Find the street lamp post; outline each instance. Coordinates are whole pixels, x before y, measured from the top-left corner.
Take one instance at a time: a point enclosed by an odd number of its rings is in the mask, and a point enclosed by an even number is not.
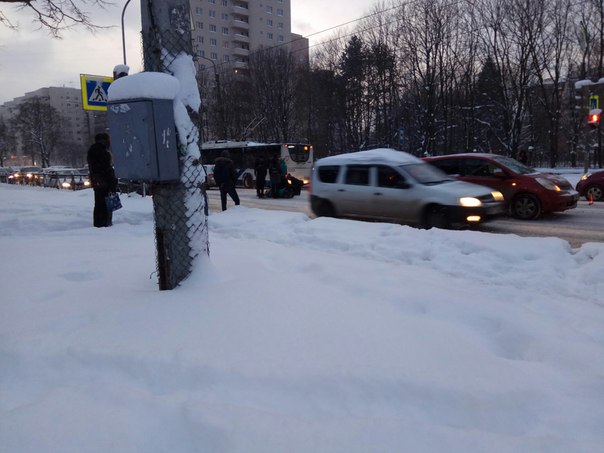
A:
[[[219,129],[223,139],[227,139],[226,135],[226,127],[224,115],[224,109],[222,103],[222,97],[220,83],[220,79],[219,75],[217,71],[215,62],[211,59],[204,56],[198,55],[202,58],[211,62],[212,64],[215,78],[216,92],[216,97],[219,111],[219,115],[220,125]]]
[[[126,9],[131,0],[127,0],[123,9],[121,17],[122,36],[123,54],[123,62],[125,66],[127,64],[126,59],[126,51],[125,38],[124,17]]]

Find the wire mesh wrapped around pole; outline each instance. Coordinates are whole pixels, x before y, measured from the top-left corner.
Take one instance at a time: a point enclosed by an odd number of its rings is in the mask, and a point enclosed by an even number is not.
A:
[[[201,254],[209,254],[207,218],[207,201],[204,183],[206,177],[200,164],[199,148],[198,113],[199,105],[192,105],[188,99],[182,99],[183,103],[189,115],[190,127],[179,131],[179,141],[180,182],[173,184],[154,184],[153,195],[156,254],[159,284],[161,290],[174,288],[191,273],[195,259]],[[160,1],[156,0],[142,0],[141,4],[143,33],[142,31],[144,65],[145,71],[162,72],[181,77],[175,67],[184,57],[193,55],[191,39],[189,1],[185,0]],[[191,64],[191,79],[195,80],[194,67]]]

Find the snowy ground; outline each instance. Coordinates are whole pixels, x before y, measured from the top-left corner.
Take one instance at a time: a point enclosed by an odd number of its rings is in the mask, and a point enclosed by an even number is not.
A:
[[[114,228],[92,229],[92,193],[0,185],[0,294],[0,449],[1,453],[134,452],[348,453],[361,452],[601,452],[604,444],[604,244],[594,242],[572,250],[566,241],[464,231],[419,230],[403,226],[321,218],[311,221],[305,214],[238,207],[210,216],[211,258],[198,262],[194,273],[179,289],[158,292],[155,265],[151,199],[122,197],[124,208],[115,214]]]

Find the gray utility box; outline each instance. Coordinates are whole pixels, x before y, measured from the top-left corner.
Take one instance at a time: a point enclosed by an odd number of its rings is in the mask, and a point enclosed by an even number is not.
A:
[[[109,102],[107,116],[116,176],[121,179],[136,180],[147,182],[174,182],[180,180],[179,161],[177,149],[175,124],[173,112],[173,101],[160,99],[135,99],[131,100]]]

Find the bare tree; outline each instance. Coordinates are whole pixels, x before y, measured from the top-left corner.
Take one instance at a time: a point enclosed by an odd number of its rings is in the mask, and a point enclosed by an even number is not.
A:
[[[16,145],[16,141],[14,133],[7,122],[0,118],[0,166],[4,166],[4,162],[7,157],[15,150]]]
[[[262,117],[265,119],[259,127],[257,131],[263,134],[262,140],[281,142],[287,142],[298,135],[301,122],[297,121],[296,114],[297,91],[302,77],[302,71],[290,51],[285,48],[264,48],[252,54],[249,63],[253,103],[258,118]]]
[[[20,139],[21,146],[25,148],[24,154],[30,154],[32,165],[36,165],[39,157],[42,168],[50,165],[51,157],[60,140],[60,130],[62,122],[58,111],[54,108],[45,100],[39,97],[33,97],[19,105],[16,116],[11,121],[12,127],[14,128]]]
[[[7,3],[15,5],[17,10],[29,10],[33,16],[34,22],[38,23],[40,28],[47,29],[53,37],[59,38],[62,31],[75,26],[82,26],[90,30],[101,28],[93,23],[89,14],[84,8],[88,6],[103,8],[114,3],[104,0],[0,0],[0,3]],[[0,10],[0,24],[13,29],[18,28],[18,24],[11,20],[5,9]]]

